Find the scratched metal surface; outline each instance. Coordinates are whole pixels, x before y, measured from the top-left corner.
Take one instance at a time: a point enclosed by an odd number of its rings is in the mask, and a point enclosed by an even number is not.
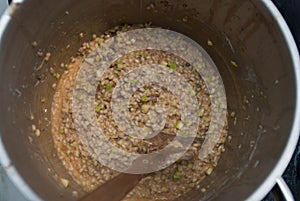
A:
[[[272,0],[276,5],[279,9],[285,18],[294,36],[298,46],[299,48],[300,46],[300,0]],[[298,142],[298,146],[295,152],[291,162],[288,167],[283,176],[286,180],[292,191],[295,197],[295,200],[300,200],[300,142]],[[0,201],[27,201],[23,195],[17,190],[4,173],[3,169],[0,165]],[[279,196],[278,189],[274,188],[272,192],[263,201],[273,201],[282,200]]]

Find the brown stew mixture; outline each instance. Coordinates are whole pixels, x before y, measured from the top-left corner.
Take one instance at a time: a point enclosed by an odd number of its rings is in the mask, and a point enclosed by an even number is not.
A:
[[[135,188],[128,194],[124,200],[128,201],[147,200],[172,200],[195,188],[200,189],[200,183],[205,177],[210,175],[216,166],[221,153],[225,151],[223,144],[227,135],[227,125],[224,127],[220,141],[214,149],[214,153],[204,160],[198,159],[198,153],[205,138],[210,121],[210,100],[208,91],[203,80],[190,64],[178,57],[161,51],[153,50],[140,51],[132,52],[120,58],[107,69],[99,83],[96,96],[95,110],[100,126],[105,134],[115,146],[131,152],[142,153],[146,154],[160,149],[167,144],[171,140],[161,140],[157,139],[139,140],[131,137],[119,130],[113,119],[110,104],[112,96],[112,92],[118,80],[130,71],[146,64],[159,64],[176,71],[192,86],[196,93],[196,96],[200,105],[200,122],[197,135],[192,145],[182,158],[172,165],[160,171],[154,172],[143,178]],[[109,38],[119,33],[150,25],[138,25],[132,26],[126,25],[124,26],[119,26],[109,30],[99,37],[94,34],[91,41],[83,43],[76,56],[72,58],[70,63],[61,65],[65,70],[61,76],[59,84],[57,85],[52,108],[52,134],[59,157],[71,176],[85,191],[90,192],[114,177],[119,173],[103,165],[90,155],[78,137],[72,117],[72,104],[73,88],[77,73],[84,58],[100,44]],[[176,130],[182,126],[181,118],[178,108],[180,101],[164,88],[159,86],[152,85],[141,88],[136,91],[131,98],[128,108],[134,124],[142,128],[149,119],[148,112],[153,105],[158,104],[164,104],[167,109],[167,118],[165,126],[162,132],[170,135],[175,135]],[[63,180],[64,185],[67,187],[69,181]],[[202,187],[201,192],[206,191]],[[81,33],[79,37],[83,37]]]

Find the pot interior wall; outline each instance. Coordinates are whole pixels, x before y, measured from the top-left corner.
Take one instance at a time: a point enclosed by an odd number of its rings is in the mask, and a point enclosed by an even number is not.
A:
[[[257,1],[239,0],[216,0],[164,1],[132,0],[124,1],[114,0],[110,1],[102,0],[81,1],[77,0],[51,1],[43,0],[37,1],[27,0],[17,7],[12,14],[12,18],[2,38],[0,53],[0,71],[1,88],[0,121],[1,137],[15,166],[27,183],[45,200],[77,200],[71,194],[75,188],[82,196],[84,192],[73,181],[68,189],[64,189],[56,180],[56,176],[68,177],[54,150],[50,130],[51,101],[41,104],[41,96],[51,100],[54,92],[50,87],[56,80],[47,72],[51,66],[58,69],[61,62],[68,63],[67,59],[74,55],[84,40],[90,40],[93,33],[97,34],[122,23],[134,24],[147,22],[185,34],[200,44],[211,56],[218,68],[225,84],[229,110],[236,112],[236,120],[229,117],[229,133],[233,141],[226,143],[226,150],[214,172],[201,183],[201,188],[206,188],[206,194],[196,189],[178,200],[209,200],[213,199],[232,200],[242,200],[249,196],[266,178],[279,159],[288,139],[293,119],[295,104],[295,80],[288,48],[275,22],[262,4]],[[40,64],[41,60],[36,54],[38,49],[31,46],[32,41],[37,41],[41,50],[52,52],[51,60],[38,72],[33,69]],[[31,131],[31,124],[37,124],[42,130],[41,136],[37,139]],[[213,40],[213,48],[207,45],[207,39]],[[238,62],[238,68],[231,65],[231,60]],[[80,32],[86,33],[83,40],[78,37]],[[153,9],[146,9],[151,4],[155,5]],[[34,140],[31,144],[29,138]],[[36,86],[38,79],[40,83]]]

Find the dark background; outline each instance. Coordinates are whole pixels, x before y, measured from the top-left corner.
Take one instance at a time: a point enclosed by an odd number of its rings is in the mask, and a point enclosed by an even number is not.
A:
[[[272,0],[273,2],[277,7],[278,8],[285,19],[291,30],[291,31],[293,34],[299,49],[300,45],[300,0]]]

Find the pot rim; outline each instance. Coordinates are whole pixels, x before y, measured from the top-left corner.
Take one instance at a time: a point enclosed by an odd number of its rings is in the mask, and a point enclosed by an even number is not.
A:
[[[265,180],[246,200],[251,201],[262,200],[267,194],[274,186],[279,178],[280,179],[290,161],[296,147],[299,138],[300,128],[300,124],[297,123],[300,122],[300,87],[296,87],[296,102],[295,113],[292,127],[289,139],[283,152],[277,164]],[[272,1],[268,0],[260,0],[265,7],[270,13],[272,15],[281,31],[286,42],[289,48],[289,51],[293,64],[296,86],[300,85],[300,59],[298,50],[294,39],[288,26],[283,17],[277,8]],[[21,176],[17,171],[10,159],[2,140],[0,135],[0,163],[8,177],[22,194],[26,199],[30,200],[39,201],[44,200],[36,194]],[[7,26],[11,19],[11,14],[14,10],[14,6],[9,6],[1,17],[0,22],[0,41],[2,38],[4,33]],[[14,0],[12,4],[18,5],[26,0]]]
[[[2,140],[0,134],[0,163],[1,167],[4,171],[10,180],[26,199],[32,201],[43,201],[31,188],[22,177],[18,172],[10,158],[5,148],[5,146]],[[24,1],[25,0],[13,0],[13,1],[10,6],[8,6],[2,15],[0,21],[0,41],[1,41],[6,28],[8,25],[11,19],[11,15],[14,11],[16,6]]]
[[[262,200],[267,194],[275,185],[277,182],[277,180],[281,178],[290,161],[295,150],[299,139],[300,127],[300,86],[300,61],[299,52],[294,39],[290,30],[286,22],[281,14],[277,8],[272,1],[268,0],[261,0],[264,5],[269,11],[275,20],[282,33],[285,40],[289,48],[289,52],[292,59],[296,85],[296,102],[295,111],[292,128],[291,127],[290,136],[285,148],[281,156],[276,165],[265,180],[245,201],[253,201]]]

